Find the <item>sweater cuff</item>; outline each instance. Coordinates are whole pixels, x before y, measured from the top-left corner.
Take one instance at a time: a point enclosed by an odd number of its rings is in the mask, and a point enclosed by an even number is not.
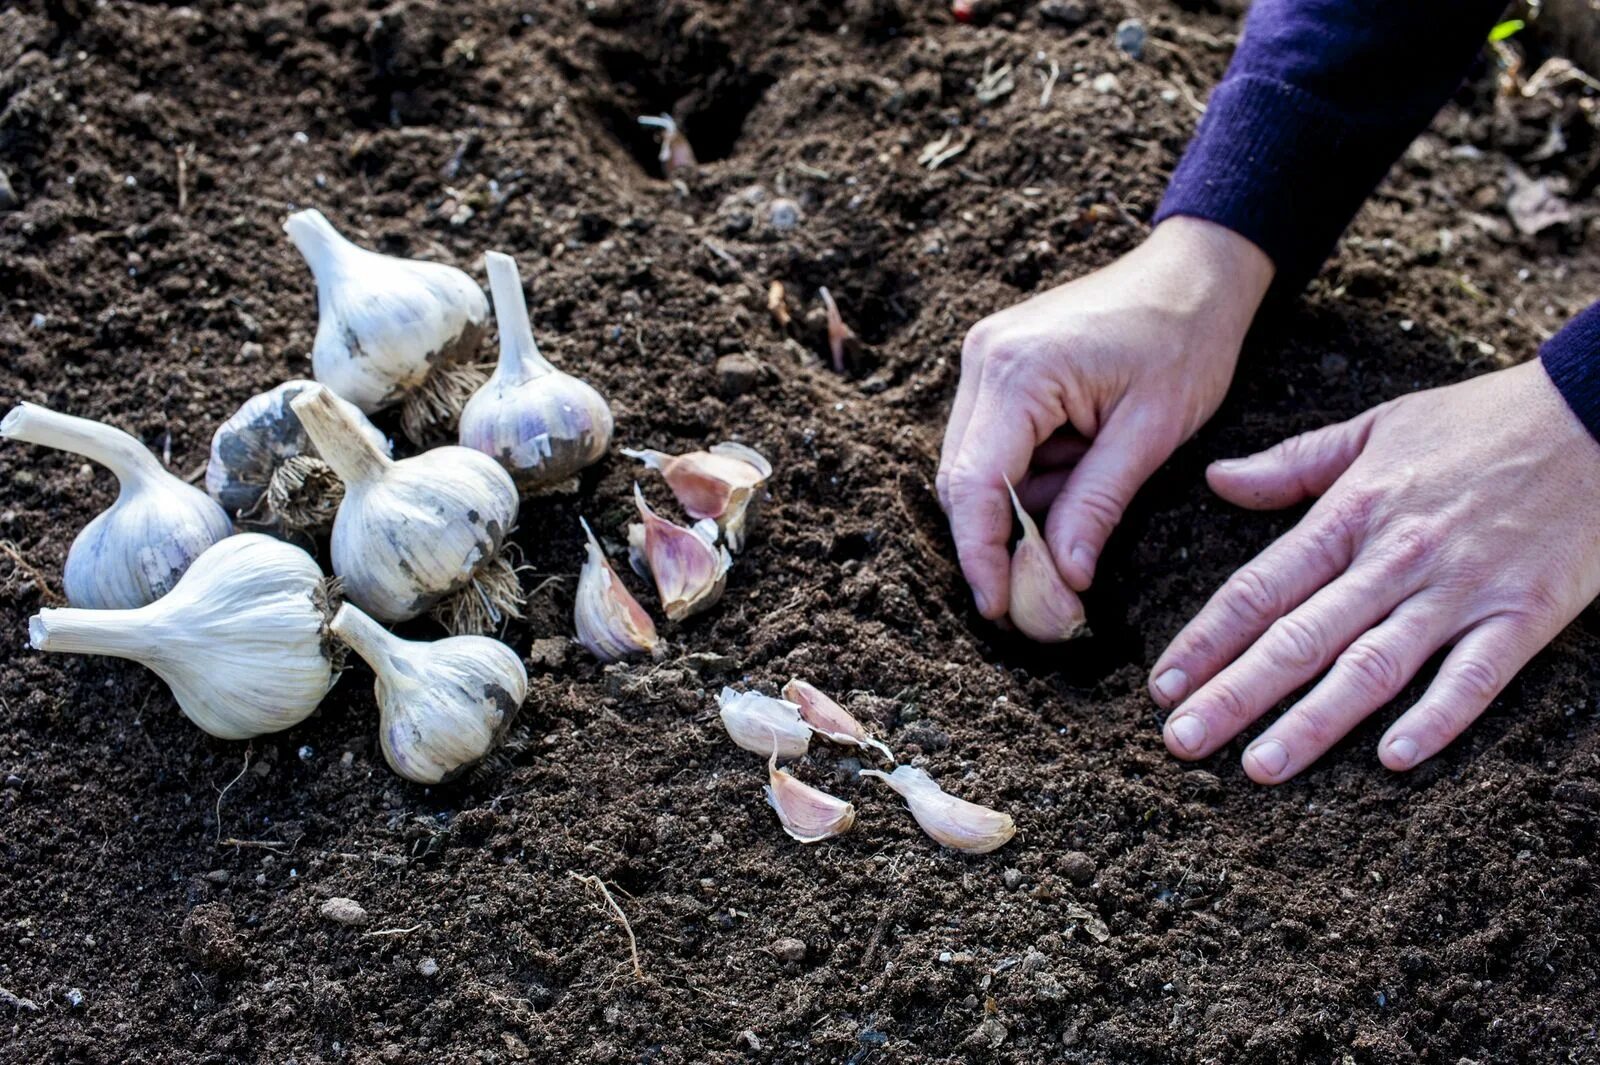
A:
[[[1575,317],[1540,349],[1540,356],[1545,369],[1569,406],[1595,438],[1600,441],[1600,303],[1596,303]]]

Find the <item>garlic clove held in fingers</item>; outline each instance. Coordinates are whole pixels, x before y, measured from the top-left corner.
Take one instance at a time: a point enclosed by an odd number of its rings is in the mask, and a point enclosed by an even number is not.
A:
[[[559,370],[544,358],[534,340],[517,266],[509,256],[489,251],[486,262],[500,335],[500,359],[491,377],[468,401],[460,417],[459,442],[498,460],[524,493],[557,488],[571,482],[577,473],[603,456],[610,444],[614,426],[612,411],[598,391],[582,380]]]
[[[776,813],[785,832],[799,842],[809,844],[844,834],[854,825],[856,813],[852,804],[804,783],[777,766],[776,752],[769,759],[769,782],[765,789],[766,798]]]
[[[758,451],[741,444],[726,441],[705,450],[673,455],[649,449],[641,450],[623,449],[623,453],[660,472],[686,513],[698,520],[713,520],[723,532],[728,547],[735,552],[742,548],[753,506],[761,489],[772,474],[771,464]]]
[[[1080,598],[1063,580],[1048,547],[1031,516],[1024,510],[1012,485],[1006,480],[1015,513],[1022,529],[1022,536],[1013,553],[1011,566],[1009,616],[1020,632],[1037,642],[1063,642],[1082,635],[1086,628],[1083,606]]]
[[[640,653],[659,654],[661,644],[653,620],[617,577],[587,522],[580,518],[586,541],[586,560],[580,572],[574,610],[578,641],[602,662],[609,663]]]
[[[697,160],[689,141],[674,119],[668,113],[655,116],[641,116],[637,119],[640,125],[654,128],[659,131],[660,148],[658,156],[664,176],[669,179],[697,164]]]
[[[317,383],[305,380],[292,380],[250,398],[214,433],[206,475],[206,490],[230,515],[243,524],[287,535],[327,532],[344,494],[344,485],[320,457],[291,406],[292,399]],[[387,454],[391,451],[389,441],[352,403],[338,399],[368,439]]]
[[[402,423],[406,436],[420,445],[439,423],[452,424],[468,397],[483,382],[483,374],[473,365],[489,314],[489,304],[478,284],[462,270],[444,264],[397,258],[362,249],[342,236],[319,211],[305,209],[289,217],[283,227],[310,267],[317,285],[319,321],[312,354],[314,378],[367,413],[402,403]]]
[[[892,764],[897,761],[887,746],[873,737],[860,722],[835,701],[804,680],[793,678],[783,689],[783,697],[797,705],[803,720],[820,735],[834,743],[876,749]]]
[[[981,854],[995,850],[1010,840],[1015,832],[1015,824],[1009,815],[953,796],[943,791],[924,770],[901,764],[890,773],[873,770],[860,770],[860,776],[880,778],[904,798],[911,813],[926,834],[942,845],[962,852]]]
[[[483,758],[500,738],[526,697],[528,682],[520,657],[501,641],[481,636],[453,636],[429,643],[400,639],[350,604],[343,605],[331,623],[332,632],[361,656],[375,672],[374,692],[380,711],[380,742],[387,761],[395,773],[420,784],[445,782]]]
[[[670,620],[679,621],[709,608],[721,597],[732,560],[726,548],[716,546],[716,525],[709,521],[701,521],[692,528],[684,528],[660,517],[649,507],[637,483],[634,487],[636,504],[642,520],[629,526],[630,560],[636,571],[653,578],[666,615]]]
[[[30,620],[31,646],[43,651],[108,655],[137,661],[156,672],[171,689],[181,711],[203,731],[223,739],[244,739],[289,728],[313,713],[335,678],[327,631],[329,606],[327,582],[314,560],[300,548],[264,535],[248,533],[226,538],[200,555],[168,594],[147,606],[119,610],[45,609]]]
[[[399,622],[430,612],[452,632],[483,632],[499,624],[504,616],[520,617],[524,599],[514,568],[501,550],[518,513],[518,494],[510,477],[494,460],[473,449],[443,446],[403,460],[392,460],[363,433],[360,423],[325,388],[315,387],[296,397],[290,405],[323,459],[346,486],[331,533],[332,567],[342,581],[345,597],[383,622]]]
[[[70,605],[91,609],[131,609],[151,603],[172,590],[192,563],[208,548],[234,532],[224,510],[205,493],[172,474],[134,437],[109,425],[52,411],[31,403],[21,403],[0,420],[0,437],[46,446],[82,456],[113,471],[121,486],[116,500],[77,534],[68,552],[63,575],[64,592]]]
[[[738,747],[766,756],[772,756],[786,760],[804,756],[809,746],[811,730],[800,717],[799,707],[792,703],[755,692],[740,692],[724,687],[719,696],[719,715],[730,738]]]

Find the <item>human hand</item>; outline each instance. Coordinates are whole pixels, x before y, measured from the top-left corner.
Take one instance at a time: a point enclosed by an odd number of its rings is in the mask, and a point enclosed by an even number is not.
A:
[[[1343,423],[1297,436],[1251,457],[1212,464],[1207,479],[1221,497],[1246,508],[1282,508],[1311,496],[1321,496],[1298,525],[1231,577],[1161,655],[1150,677],[1156,702],[1175,710],[1165,723],[1165,744],[1180,759],[1206,758],[1291,693],[1327,670],[1321,681],[1254,741],[1243,754],[1244,770],[1257,783],[1280,783],[1306,768],[1363,719],[1396,696],[1437,650],[1454,644],[1424,695],[1389,728],[1378,744],[1379,758],[1390,770],[1407,770],[1439,752],[1477,718],[1520,668],[1600,593],[1600,446],[1566,404],[1538,361],[1399,398]]]
[[[936,486],[980,614],[997,620],[1008,610],[1012,510],[1005,482],[1009,477],[1028,510],[1049,510],[1044,533],[1059,570],[1074,592],[1089,587],[1100,550],[1137,489],[1218,407],[1230,382],[1242,340],[1272,277],[1272,263],[1254,244],[1227,229],[1201,220],[1179,216],[1160,223],[1143,244],[1108,267],[992,315],[971,328],[963,346],[961,378],[944,441]]]

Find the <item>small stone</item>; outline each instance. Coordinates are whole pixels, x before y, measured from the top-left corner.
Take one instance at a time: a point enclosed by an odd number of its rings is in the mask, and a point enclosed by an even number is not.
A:
[[[1023,882],[1023,875],[1020,870],[1013,867],[1009,867],[1004,870],[1002,877],[1003,883],[1007,890],[1014,891],[1018,889]]]
[[[717,360],[715,368],[719,392],[726,397],[731,398],[743,395],[753,390],[759,383],[762,373],[762,364],[753,358],[743,353],[737,353],[723,356]]]
[[[241,345],[237,359],[238,363],[248,363],[257,361],[263,358],[266,350],[262,344],[252,341],[247,341]]]
[[[352,751],[345,751],[341,756],[339,764],[344,768],[349,768],[353,765],[354,759],[354,755]]]
[[[64,999],[71,1008],[76,1009],[80,1008],[84,1005],[85,999],[84,993],[79,988],[69,988],[64,994]]]
[[[1044,0],[1038,6],[1038,13],[1041,20],[1071,28],[1078,27],[1088,20],[1089,14],[1085,5],[1077,0]]]
[[[800,939],[785,936],[774,941],[769,945],[768,950],[779,961],[787,963],[797,963],[805,960],[808,949],[806,944]]]
[[[973,1049],[998,1049],[1005,1041],[1009,1034],[1007,1027],[995,1017],[987,1017],[978,1026],[963,1042],[963,1046]]]
[[[752,1051],[758,1052],[763,1049],[763,1043],[753,1030],[747,1029],[742,1031],[739,1037],[739,1042]]]
[[[556,670],[565,664],[571,644],[565,637],[548,637],[533,640],[529,652],[529,661],[533,666]]]
[[[217,869],[203,874],[203,879],[211,883],[220,885],[228,883],[231,879],[231,875],[227,870]]]
[[[24,779],[13,773],[6,776],[4,782],[4,786],[6,790],[20,790],[24,783]]]
[[[308,745],[304,745],[298,748],[297,754],[301,761],[309,761],[313,759],[315,755],[315,749]]]
[[[1120,87],[1119,81],[1114,74],[1107,72],[1095,77],[1091,83],[1091,88],[1097,93],[1104,95],[1115,93]]]
[[[354,900],[344,897],[334,897],[327,900],[320,909],[319,913],[324,918],[346,926],[360,926],[368,923],[368,915],[364,908]]]
[[[4,170],[0,170],[0,211],[16,211],[20,206],[20,201],[11,184],[8,175]]]
[[[1097,872],[1096,864],[1090,856],[1080,851],[1071,851],[1063,855],[1060,860],[1060,871],[1076,884],[1083,885],[1092,882]]]
[[[767,210],[767,222],[773,229],[784,232],[794,229],[802,220],[802,212],[798,202],[787,198],[779,198],[772,201]]]
[[[1147,34],[1144,24],[1137,18],[1127,18],[1118,24],[1115,31],[1115,42],[1118,48],[1137,61],[1143,58]]]
[[[180,936],[187,958],[198,967],[215,973],[236,969],[243,964],[244,952],[234,924],[233,914],[226,905],[219,903],[206,903],[194,907],[185,918]]]
[[[416,968],[417,973],[424,977],[430,978],[437,975],[440,970],[439,963],[432,957],[425,957],[418,962]]]

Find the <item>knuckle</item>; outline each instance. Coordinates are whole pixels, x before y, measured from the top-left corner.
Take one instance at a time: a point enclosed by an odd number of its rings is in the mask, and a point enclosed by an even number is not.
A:
[[[1121,519],[1124,509],[1122,501],[1108,489],[1097,485],[1084,485],[1077,494],[1076,503],[1077,507],[1105,529],[1113,528]]]
[[[1542,581],[1534,581],[1520,584],[1508,592],[1509,612],[1541,623],[1559,615],[1562,610],[1562,599],[1551,585]]]
[[[1399,661],[1393,653],[1378,643],[1368,640],[1358,640],[1348,648],[1339,661],[1343,671],[1348,679],[1367,694],[1387,701],[1404,686],[1405,678]]]
[[[1298,729],[1314,748],[1320,751],[1332,746],[1342,735],[1344,730],[1340,727],[1334,714],[1327,708],[1311,706],[1302,706],[1294,712]]]
[[[1465,655],[1452,668],[1454,684],[1465,698],[1480,704],[1486,704],[1500,691],[1502,680],[1499,669],[1488,659],[1478,655]]]
[[[1236,572],[1225,584],[1222,593],[1232,612],[1242,621],[1251,625],[1265,624],[1276,618],[1281,612],[1278,607],[1278,596],[1270,581],[1255,569],[1247,567]]]
[[[1207,689],[1204,705],[1211,711],[1210,716],[1222,718],[1234,726],[1241,727],[1251,722],[1256,715],[1251,711],[1250,704],[1229,681],[1213,680]]]
[[[1385,566],[1392,571],[1410,571],[1428,562],[1440,548],[1444,539],[1439,530],[1429,523],[1421,522],[1411,522],[1402,526],[1389,535],[1382,546],[1382,550]]]
[[[1440,703],[1431,701],[1416,708],[1424,732],[1434,737],[1437,744],[1442,746],[1462,730],[1464,723],[1457,714]]]
[[[961,351],[964,370],[984,361],[991,343],[994,330],[991,318],[985,318],[970,327],[964,337]]]
[[[1359,541],[1375,518],[1382,501],[1382,494],[1367,488],[1354,488],[1342,493],[1329,507],[1328,528],[1330,535],[1338,538],[1338,542],[1347,544]]]
[[[1317,626],[1306,618],[1293,613],[1282,617],[1272,623],[1264,637],[1265,645],[1269,654],[1280,666],[1309,668],[1321,664],[1325,652],[1326,642]]]

